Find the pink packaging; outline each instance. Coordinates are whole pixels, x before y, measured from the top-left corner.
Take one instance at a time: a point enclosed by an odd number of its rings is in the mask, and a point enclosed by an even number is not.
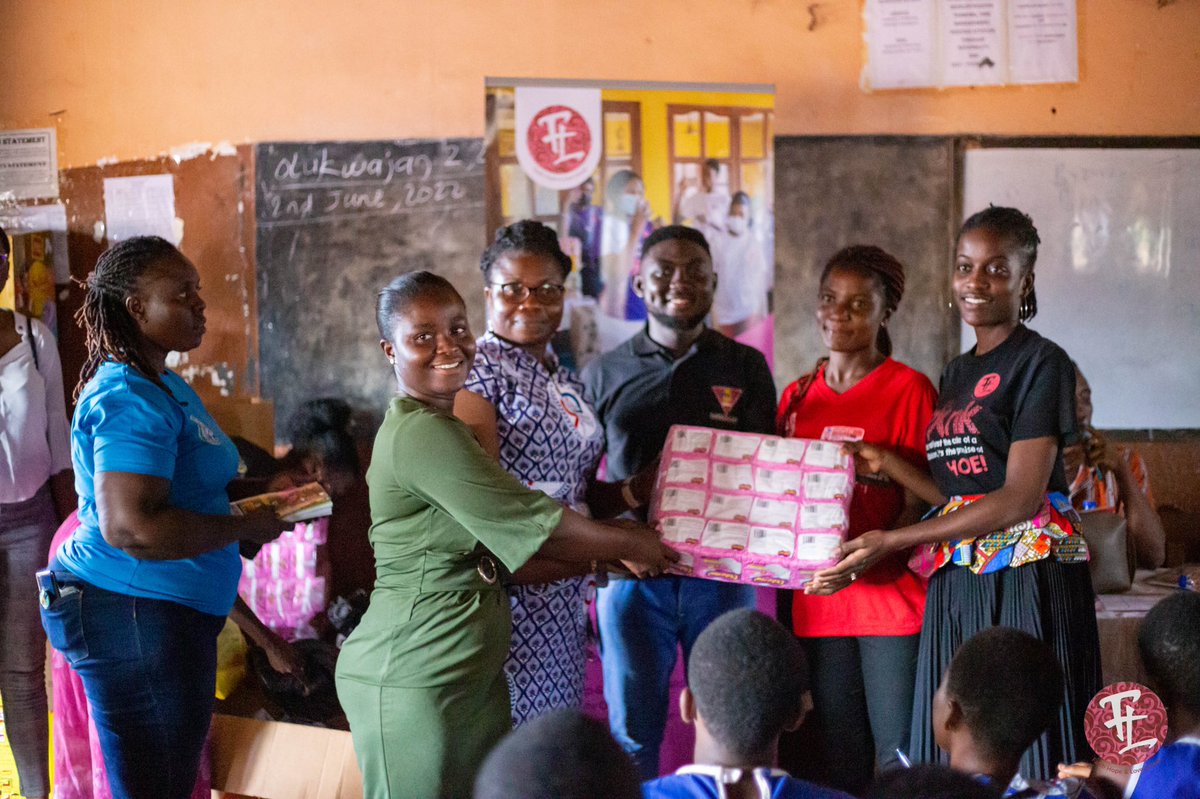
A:
[[[664,539],[683,556],[670,571],[682,575],[781,588],[801,588],[813,573],[836,563],[835,551],[845,538],[854,483],[853,463],[837,442],[788,438],[677,425],[669,430],[650,507],[650,520],[662,533]]]
[[[328,590],[321,566],[323,550],[327,540],[328,518],[298,523],[274,541],[266,544],[252,561],[243,560],[243,571],[239,584],[239,593],[264,624],[289,640],[299,637],[313,637],[314,633],[309,625],[313,617],[324,612],[328,603]]]

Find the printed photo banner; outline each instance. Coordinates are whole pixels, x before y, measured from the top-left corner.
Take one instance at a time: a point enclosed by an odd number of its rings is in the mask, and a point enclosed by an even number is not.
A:
[[[563,322],[553,348],[568,366],[581,368],[591,359],[625,341],[644,326],[648,311],[634,286],[641,269],[641,243],[659,226],[684,223],[701,231],[709,243],[718,280],[708,325],[732,338],[759,349],[773,361],[774,170],[773,143],[774,89],[768,86],[488,78],[486,85],[486,237],[490,242],[498,228],[527,218],[553,227],[574,264],[566,283]]]

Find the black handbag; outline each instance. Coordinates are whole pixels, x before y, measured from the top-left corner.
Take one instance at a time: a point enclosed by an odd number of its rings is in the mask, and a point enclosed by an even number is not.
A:
[[[1081,532],[1087,543],[1090,555],[1089,566],[1094,590],[1098,593],[1117,593],[1127,591],[1131,587],[1136,567],[1136,554],[1125,517],[1117,512],[1096,510],[1081,512]]]

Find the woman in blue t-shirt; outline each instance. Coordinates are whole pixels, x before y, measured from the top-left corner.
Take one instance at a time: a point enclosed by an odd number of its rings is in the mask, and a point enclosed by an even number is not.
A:
[[[173,245],[158,237],[138,237],[114,245],[103,254],[86,282],[86,298],[76,318],[85,332],[88,355],[81,375],[71,436],[81,526],[55,554],[48,574],[39,575],[43,620],[49,639],[81,676],[100,740],[114,799],[187,797],[191,793],[213,709],[217,635],[234,604],[241,567],[238,543],[261,544],[276,538],[286,526],[270,511],[232,517],[226,487],[237,472],[238,453],[185,381],[165,367],[168,352],[196,349],[206,329],[197,269]]]

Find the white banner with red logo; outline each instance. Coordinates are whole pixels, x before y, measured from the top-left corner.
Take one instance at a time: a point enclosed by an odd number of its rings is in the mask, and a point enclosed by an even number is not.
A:
[[[523,171],[537,184],[549,189],[566,190],[577,187],[596,170],[603,150],[601,101],[601,90],[596,88],[527,87],[515,87],[515,147],[518,161]]]

